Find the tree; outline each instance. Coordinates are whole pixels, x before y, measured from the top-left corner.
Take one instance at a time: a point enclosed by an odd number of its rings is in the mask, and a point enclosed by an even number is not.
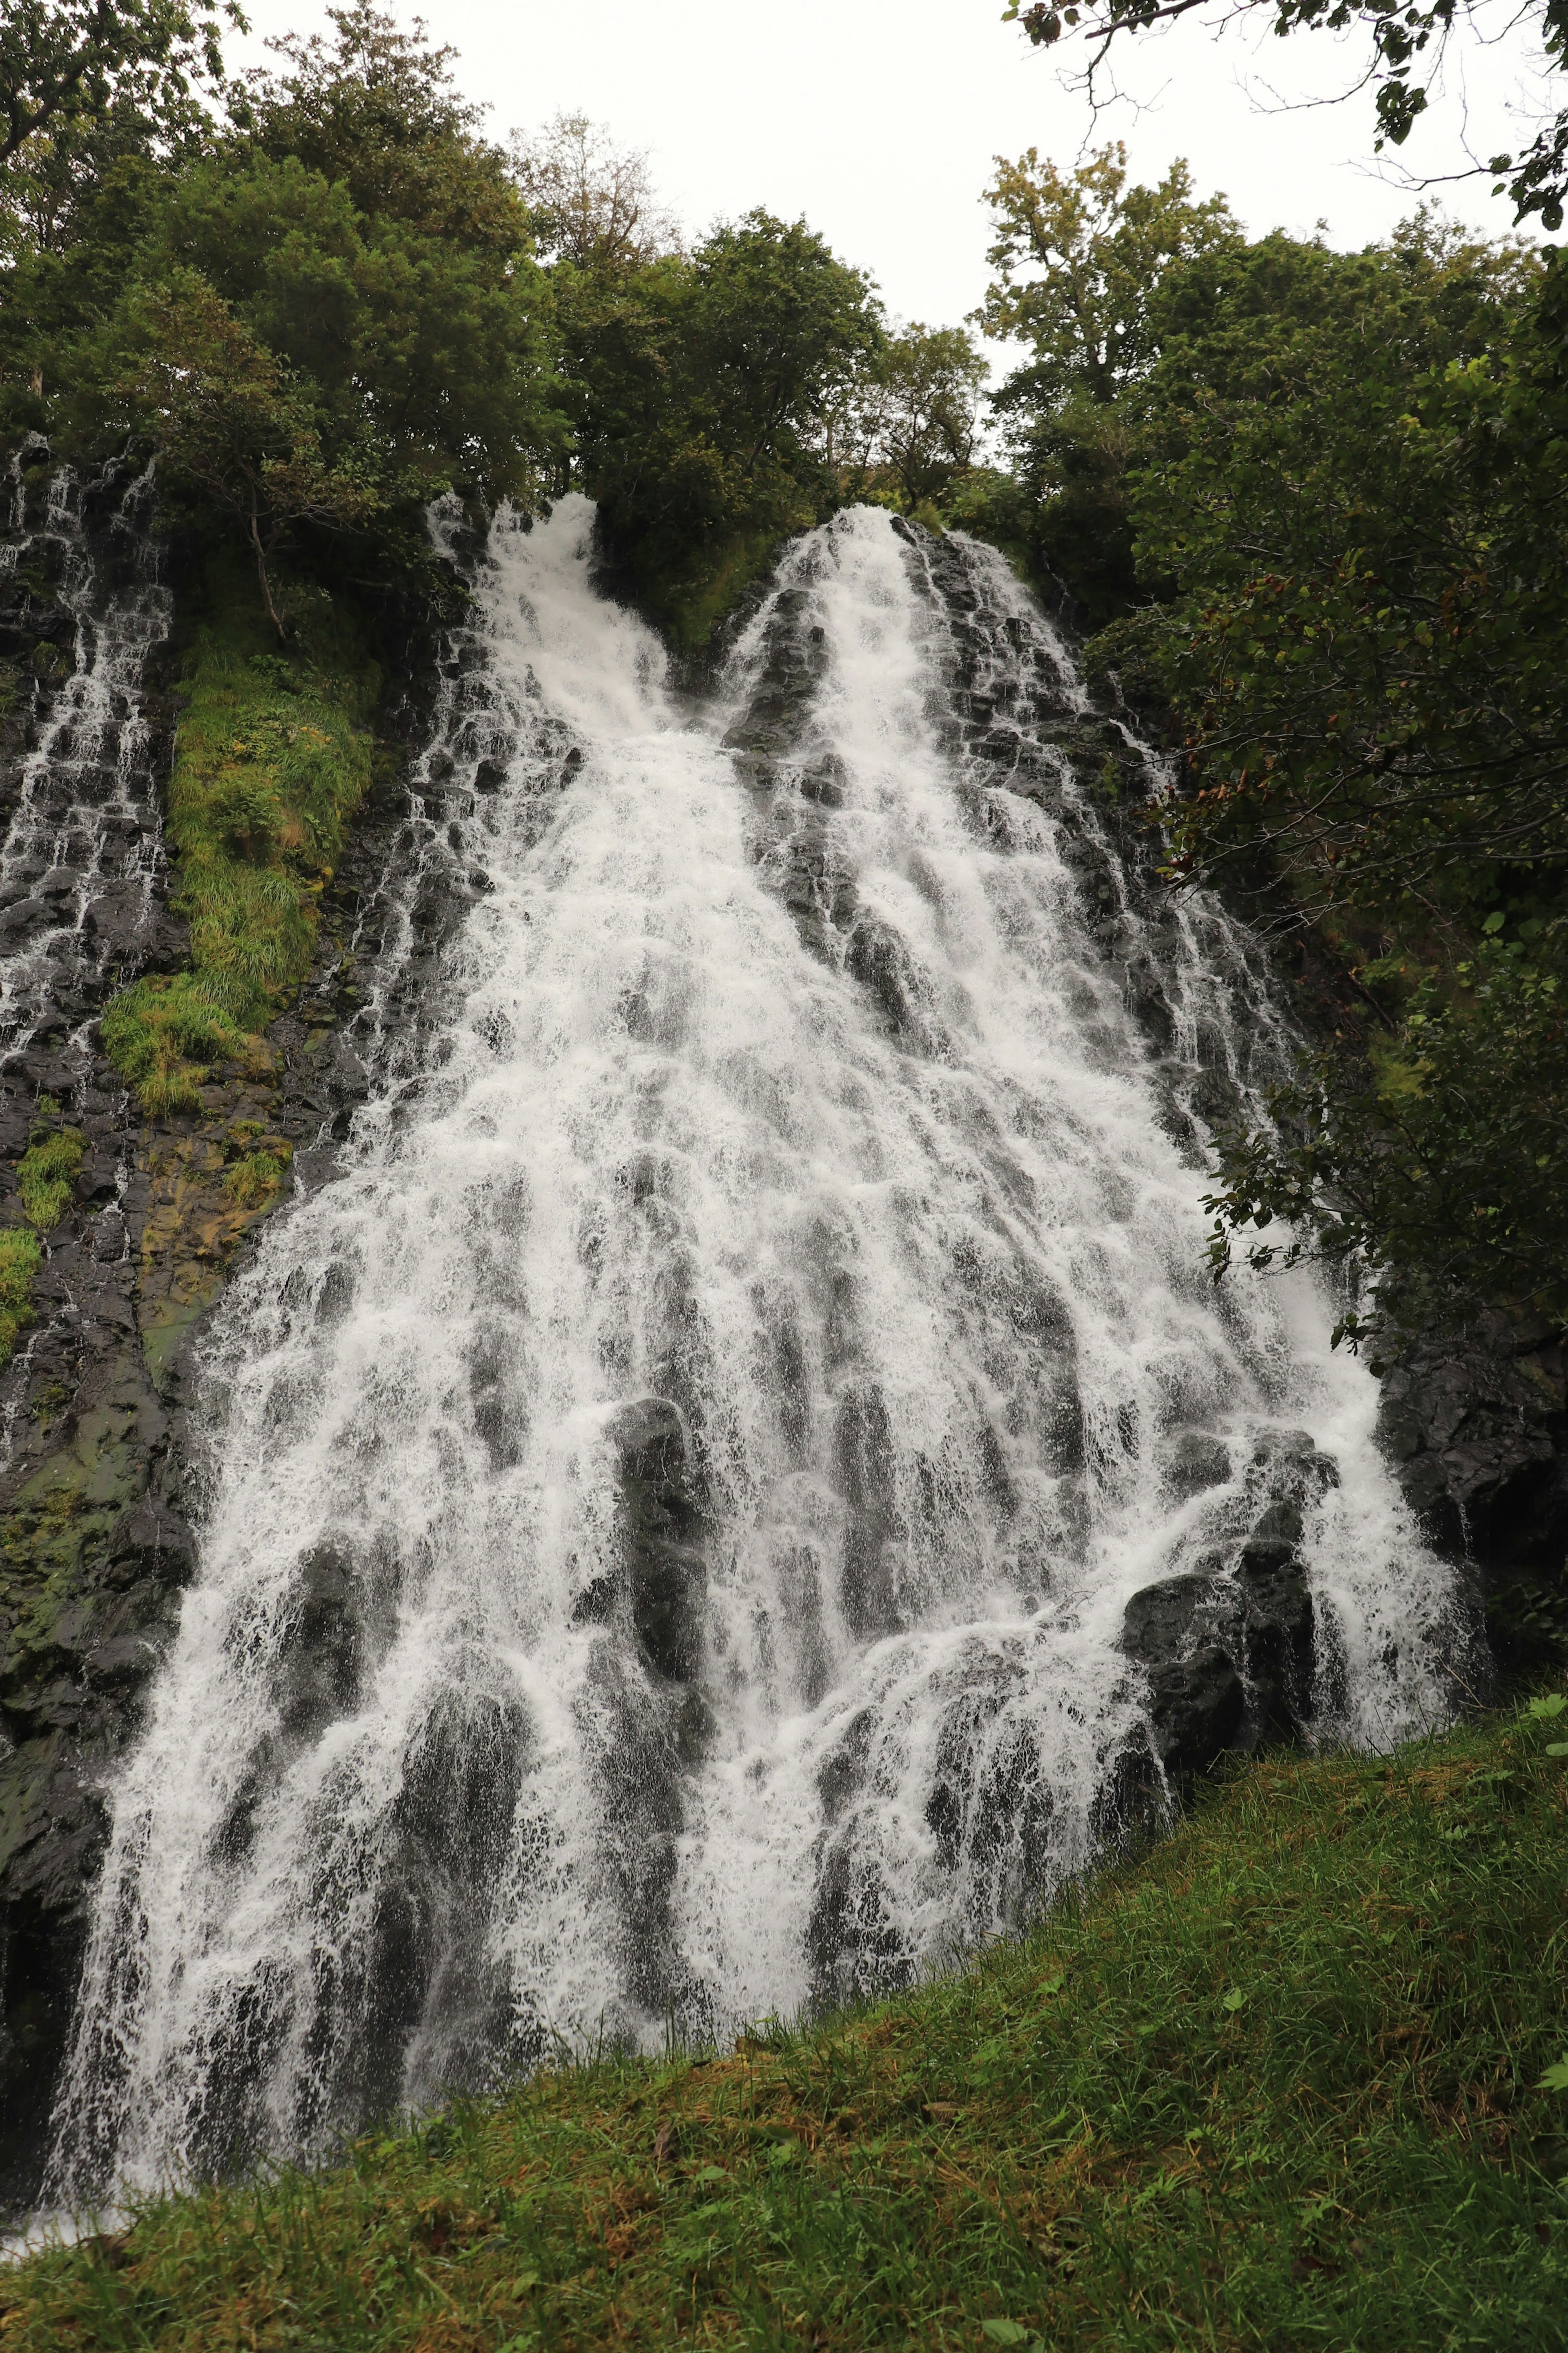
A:
[[[1032,148],[1015,163],[997,156],[996,176],[985,193],[997,233],[985,259],[997,274],[973,320],[991,338],[1027,342],[1035,356],[1009,385],[1013,404],[1042,407],[1079,392],[1109,404],[1146,367],[1152,354],[1152,299],[1168,269],[1199,253],[1238,242],[1240,230],[1223,195],[1194,203],[1190,169],[1178,159],[1157,187],[1127,186],[1126,149],[1119,143],[1101,148],[1068,176]]]
[[[940,503],[954,482],[973,465],[977,443],[980,392],[988,372],[986,360],[963,328],[933,329],[916,322],[893,332],[849,388],[840,410],[828,419],[827,455],[838,468],[847,494],[863,496],[870,490],[886,488],[904,512]]]
[[[274,43],[289,70],[252,73],[233,106],[246,135],[186,177],[172,197],[163,248],[148,261],[154,278],[183,260],[198,266],[255,333],[316,384],[344,448],[356,448],[367,427],[402,498],[427,498],[455,484],[494,503],[509,497],[531,505],[555,468],[566,427],[558,403],[550,286],[534,258],[531,223],[503,150],[479,133],[479,111],[457,96],[450,76],[451,49],[431,47],[417,19],[408,32],[368,0],[327,11],[334,37]]]
[[[314,387],[320,423],[332,446],[358,449],[367,431],[376,445],[388,497],[425,499],[455,483],[494,502],[509,496],[531,504],[564,433],[553,381],[554,347],[549,284],[531,257],[523,208],[505,183],[492,186],[489,153],[471,154],[460,141],[434,140],[409,160],[398,184],[399,209],[379,212],[355,203],[352,175],[332,180],[293,155],[238,143],[191,168],[169,194],[138,260],[147,283],[163,284],[181,268],[196,268],[256,337]],[[424,216],[410,201],[416,176],[431,209]]]
[[[1402,145],[1427,106],[1427,94],[1456,23],[1479,18],[1483,0],[1007,0],[1003,21],[1019,21],[1033,45],[1052,47],[1068,33],[1081,32],[1089,49],[1085,79],[1092,90],[1097,71],[1118,36],[1141,34],[1167,22],[1207,9],[1209,23],[1221,27],[1238,19],[1261,18],[1282,38],[1300,30],[1362,31],[1366,40],[1366,65],[1352,87],[1374,86],[1375,148]],[[1528,149],[1498,154],[1475,169],[1505,178],[1518,221],[1537,214],[1549,232],[1561,227],[1568,191],[1568,110],[1560,110],[1541,126]],[[1514,21],[1529,25],[1553,71],[1568,64],[1568,0],[1531,0]]]
[[[529,219],[501,151],[481,138],[449,85],[448,58],[367,5],[337,11],[334,38],[281,45],[287,71],[253,73],[233,98],[241,128],[209,127],[201,148],[162,158],[125,158],[83,211],[68,250],[30,255],[0,320],[0,352],[13,415],[84,451],[125,430],[131,416],[121,354],[145,351],[152,320],[161,338],[196,331],[189,301],[170,294],[197,278],[226,317],[226,369],[244,337],[253,393],[265,360],[273,393],[289,387],[283,427],[300,524],[329,513],[342,524],[345,480],[376,495],[358,512],[398,565],[421,563],[420,504],[444,490],[531,504],[558,468],[567,427],[559,406],[550,284],[532,256]],[[172,384],[149,410],[165,420],[181,406]],[[214,313],[203,312],[202,352],[216,365]],[[264,445],[274,470],[286,461],[276,432]],[[311,444],[295,433],[306,411]]]
[[[693,648],[704,642],[714,619],[785,534],[815,522],[837,502],[837,485],[826,459],[827,421],[882,339],[879,308],[864,275],[841,262],[804,222],[787,224],[760,210],[718,227],[694,253],[613,275],[560,265],[556,282],[574,391],[580,479],[597,500],[607,543],[636,592]]]
[[[1185,723],[1194,791],[1159,805],[1174,878],[1238,880],[1300,948],[1333,1009],[1334,1042],[1271,1098],[1271,1117],[1220,1137],[1213,1264],[1222,1273],[1241,1239],[1258,1267],[1313,1255],[1357,1271],[1363,1290],[1341,1331],[1356,1338],[1461,1321],[1484,1303],[1568,1315],[1561,1141],[1568,1121],[1568,596],[1559,554],[1568,512],[1568,272],[1514,244],[1476,246],[1426,214],[1384,245],[1352,256],[1280,236],[1196,259],[1164,283],[1152,322],[1158,357],[1123,405],[1133,430],[1129,502],[1143,577],[1161,596],[1100,641],[1101,656],[1133,644],[1153,665]]]
[[[1504,1304],[1568,1323],[1568,925],[1527,917],[1508,939],[1500,911],[1473,952],[1441,986],[1428,982],[1408,1009],[1398,1036],[1360,1062],[1337,1050],[1312,1056],[1293,1082],[1272,1091],[1269,1123],[1222,1135],[1215,1190],[1205,1202],[1216,1219],[1209,1254],[1215,1277],[1224,1274],[1244,1231],[1247,1261],[1260,1271],[1310,1258],[1351,1273],[1359,1293],[1334,1336],[1395,1345],[1401,1330],[1461,1323],[1480,1304]]]
[[[7,164],[41,133],[109,117],[126,96],[154,111],[183,106],[195,76],[203,71],[215,84],[221,77],[220,21],[247,29],[237,0],[9,0],[0,18],[0,166]]]
[[[1391,247],[1347,257],[1278,237],[1195,267],[1165,303],[1161,359],[1143,391],[1131,502],[1142,565],[1172,584],[1173,599],[1142,624],[1189,726],[1199,793],[1173,814],[1176,869],[1195,876],[1237,867],[1317,914],[1353,909],[1381,923],[1468,932],[1510,875],[1568,859],[1568,598],[1556,554],[1568,509],[1568,414],[1559,364],[1568,331],[1568,281],[1525,253],[1435,239],[1419,222]]]
[[[1158,352],[1158,296],[1168,279],[1202,256],[1227,252],[1241,243],[1241,233],[1222,195],[1194,201],[1188,165],[1178,160],[1156,186],[1128,185],[1124,148],[1112,144],[1065,174],[1032,149],[1014,163],[1000,158],[988,195],[996,233],[987,259],[997,274],[974,318],[988,334],[1026,342],[1034,351],[992,398],[1009,458],[1026,499],[1028,563],[1040,584],[1066,590],[1076,622],[1093,630],[1141,601],[1125,497],[1130,434],[1125,398],[1152,367]],[[1009,501],[1008,537],[1017,534],[1024,513]]]
[[[584,115],[560,113],[531,142],[514,132],[510,150],[513,174],[528,210],[542,257],[563,259],[581,269],[615,269],[649,262],[680,248],[678,226],[656,197],[646,153],[616,148],[606,129]]]
[[[151,440],[171,476],[237,520],[253,551],[262,601],[280,641],[289,636],[268,568],[282,539],[303,522],[342,528],[363,524],[383,503],[366,465],[323,459],[321,431],[307,389],[233,316],[226,304],[197,273],[184,269],[165,285],[142,292],[126,320],[137,349],[120,384],[132,426]]]

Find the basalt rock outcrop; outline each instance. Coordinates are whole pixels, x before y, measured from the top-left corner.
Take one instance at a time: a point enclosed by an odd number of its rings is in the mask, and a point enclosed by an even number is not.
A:
[[[1504,1670],[1531,1669],[1568,1648],[1568,1374],[1563,1336],[1549,1324],[1492,1310],[1465,1329],[1409,1338],[1384,1376],[1378,1431],[1407,1499],[1434,1544],[1471,1570],[1484,1603],[1491,1647]]]
[[[1182,1790],[1229,1752],[1249,1752],[1271,1742],[1310,1736],[1316,1712],[1314,1606],[1300,1552],[1306,1514],[1335,1479],[1333,1468],[1303,1431],[1275,1431],[1259,1436],[1245,1477],[1247,1526],[1238,1540],[1215,1545],[1194,1568],[1138,1592],[1126,1607],[1122,1647],[1149,1676],[1151,1739],[1170,1785]]]

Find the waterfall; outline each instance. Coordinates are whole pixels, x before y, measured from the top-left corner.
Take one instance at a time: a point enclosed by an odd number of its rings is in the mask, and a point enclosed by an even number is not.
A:
[[[132,977],[153,927],[163,848],[155,769],[155,733],[145,710],[142,681],[149,655],[169,632],[173,598],[158,578],[159,545],[150,528],[153,493],[151,468],[121,487],[123,466],[111,462],[89,483],[69,468],[54,469],[37,491],[26,480],[26,465],[47,451],[36,438],[14,454],[10,470],[10,531],[0,543],[0,583],[25,580],[35,571],[57,575],[53,593],[71,631],[71,664],[21,765],[19,786],[0,848],[0,1050],[6,1073],[21,1071],[27,1055],[46,1058],[47,1082],[63,1091],[90,1082],[91,1055],[87,1031],[117,981]],[[105,523],[92,528],[90,510],[108,502]],[[36,525],[27,521],[30,502],[43,507]]]
[[[534,528],[497,521],[416,786],[406,915],[365,1000],[381,1079],[333,1175],[274,1221],[220,1313],[203,1371],[206,1493],[200,1570],[118,1788],[58,2119],[54,2190],[77,2197],[273,2152],[318,2155],[359,2122],[605,2034],[646,2046],[885,1987],[1025,1919],[1127,1823],[1165,1805],[1151,1671],[1126,1633],[1133,1597],[1231,1590],[1260,1512],[1289,1530],[1312,1597],[1311,1690],[1294,1701],[1324,1737],[1381,1742],[1444,1712],[1448,1579],[1412,1531],[1372,1440],[1376,1385],[1328,1345],[1331,1311],[1309,1276],[1207,1282],[1200,1122],[1264,1079],[1289,1044],[1255,946],[1215,905],[1164,909],[1119,848],[1113,788],[1145,755],[1089,702],[1042,616],[992,552],[855,509],[795,545],[700,708],[681,701],[652,634],[594,591],[591,507],[571,497]],[[424,916],[446,881],[463,892],[461,923],[428,955]],[[416,1052],[393,1015],[415,992],[422,1008]]]

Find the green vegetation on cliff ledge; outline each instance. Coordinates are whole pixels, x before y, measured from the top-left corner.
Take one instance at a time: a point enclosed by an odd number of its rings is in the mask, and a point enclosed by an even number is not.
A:
[[[18,1185],[26,1211],[34,1228],[46,1231],[58,1224],[68,1208],[85,1153],[85,1138],[79,1130],[68,1127],[53,1129],[36,1129],[17,1168]]]
[[[1556,1694],[1528,1712],[1379,1758],[1265,1760],[1206,1799],[1170,1842],[1094,1882],[1026,1938],[884,2006],[799,2033],[764,2029],[731,2055],[571,2066],[421,2126],[368,2135],[334,2171],[279,2176],[147,2205],[123,2233],[37,2256],[0,2280],[7,2353],[104,2348],[331,2348],[336,2353],[700,2345],[1118,2348],[1118,2353],[1188,2353],[1194,2348],[1378,2353],[1568,2347],[1568,2023],[1559,1957],[1568,1858],[1568,1705]]]
[[[379,691],[379,673],[341,624],[298,634],[287,656],[277,651],[253,591],[219,574],[219,596],[190,653],[168,794],[166,834],[180,863],[174,906],[190,921],[191,965],[184,974],[144,976],[113,1000],[101,1024],[105,1051],[154,1115],[196,1107],[199,1087],[214,1060],[238,1058],[310,969],[321,892],[371,777],[374,744],[366,723]]]
[[[13,1228],[0,1232],[0,1366],[9,1361],[21,1333],[34,1322],[33,1282],[41,1260],[41,1249],[36,1235],[23,1228]]]

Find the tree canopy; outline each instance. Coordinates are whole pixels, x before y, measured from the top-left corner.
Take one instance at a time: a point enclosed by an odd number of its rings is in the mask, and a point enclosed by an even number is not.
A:
[[[8,163],[44,133],[58,138],[74,126],[100,121],[131,105],[156,122],[172,112],[179,119],[195,79],[222,79],[221,24],[244,29],[246,18],[234,0],[8,0],[0,23],[0,166]]]
[[[837,485],[828,460],[828,421],[862,367],[882,349],[881,316],[869,282],[806,227],[758,211],[719,227],[688,256],[669,256],[635,269],[563,266],[559,290],[582,480],[597,499],[611,545],[648,608],[699,643],[723,606],[784,535],[822,519],[837,501]]]
[[[1071,584],[1104,582],[1103,555],[1067,531],[1097,450],[1101,522],[1119,514],[1127,560],[1118,613],[1089,650],[1092,664],[1166,698],[1184,730],[1188,788],[1155,807],[1171,881],[1234,887],[1309,985],[1332,1034],[1258,1118],[1221,1135],[1213,1192],[1216,1272],[1240,1246],[1264,1268],[1309,1252],[1361,1273],[1342,1329],[1391,1346],[1400,1327],[1472,1314],[1478,1302],[1568,1315],[1555,1145],[1568,1097],[1563,1009],[1568,979],[1568,610],[1560,557],[1568,482],[1563,355],[1568,345],[1568,278],[1554,256],[1464,237],[1428,211],[1360,254],[1281,235],[1218,237],[1167,267],[1142,300],[1141,364],[1106,404],[1067,394],[1018,413],[1014,426],[1042,504],[1034,541],[1061,561]]]
[[[1125,396],[1147,373],[1158,353],[1159,292],[1170,275],[1200,257],[1229,251],[1242,244],[1241,231],[1223,196],[1195,198],[1189,166],[1179,158],[1153,188],[1129,182],[1124,147],[1112,143],[1065,172],[1033,149],[1014,162],[1001,157],[986,195],[995,233],[986,259],[996,274],[973,320],[992,336],[1024,343],[1029,354],[991,398],[1012,472],[1003,537],[1017,544],[1038,578],[1068,588],[1075,617],[1092,629],[1142,599],[1135,576],[1125,481],[1129,443]],[[986,523],[984,498],[973,519]]]
[[[1101,148],[1067,174],[1032,148],[1014,163],[998,156],[995,177],[985,192],[996,233],[985,259],[996,274],[974,319],[989,337],[1026,342],[1034,355],[1024,372],[1011,380],[1005,405],[1045,404],[1081,393],[1100,403],[1110,403],[1145,368],[1153,353],[1152,300],[1170,268],[1202,253],[1239,243],[1241,231],[1223,195],[1194,202],[1189,166],[1178,158],[1156,187],[1128,186],[1126,149],[1120,142]]]
[[[1053,47],[1067,36],[1081,34],[1089,54],[1085,78],[1092,91],[1097,71],[1118,38],[1142,34],[1194,14],[1213,30],[1242,19],[1265,24],[1279,37],[1313,30],[1361,36],[1364,63],[1354,87],[1373,89],[1376,147],[1403,145],[1427,108],[1430,90],[1456,26],[1480,18],[1485,0],[1007,0],[1003,19],[1019,22],[1033,45]],[[1472,168],[1494,175],[1513,199],[1516,221],[1537,216],[1549,232],[1561,227],[1568,194],[1568,109],[1547,109],[1527,147],[1497,154]],[[1510,21],[1528,27],[1541,46],[1550,72],[1561,71],[1568,61],[1568,0],[1530,0]]]

